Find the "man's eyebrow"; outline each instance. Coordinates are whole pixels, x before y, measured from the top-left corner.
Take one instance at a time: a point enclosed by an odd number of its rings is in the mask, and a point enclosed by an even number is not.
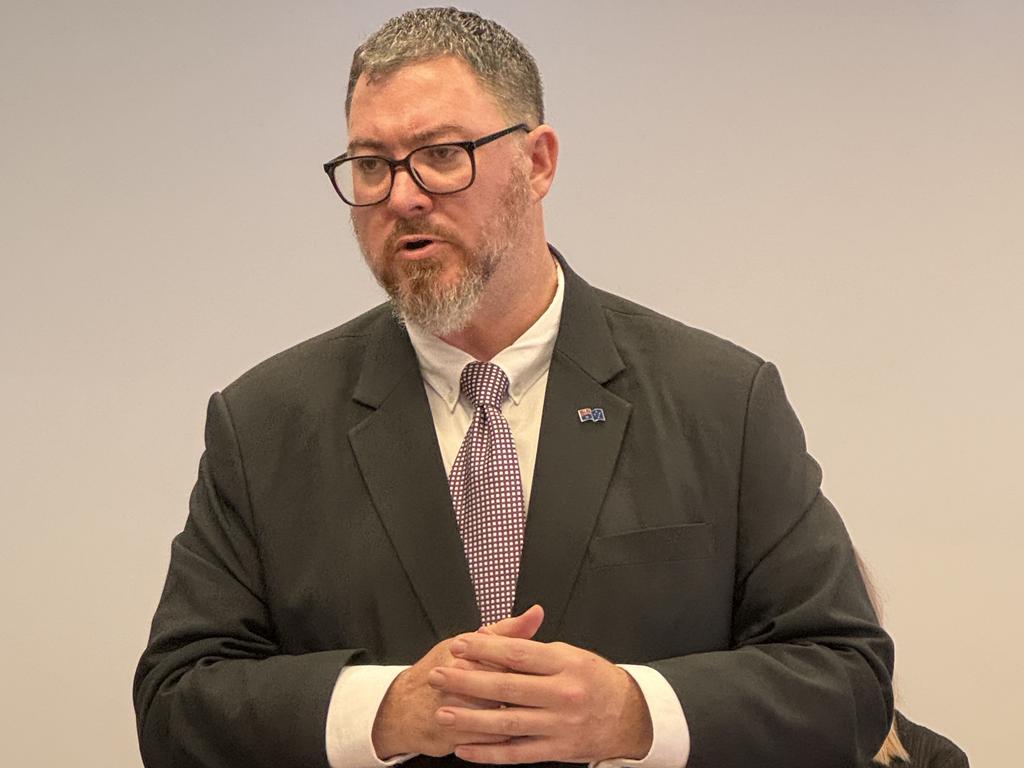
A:
[[[408,144],[413,148],[426,145],[451,136],[453,134],[464,136],[468,133],[465,126],[452,123],[447,123],[427,129],[415,132],[409,135],[407,139]],[[388,145],[383,142],[370,138],[363,138],[355,137],[348,143],[347,154],[359,151],[371,151],[383,154],[387,151]],[[452,139],[460,141],[463,139]]]

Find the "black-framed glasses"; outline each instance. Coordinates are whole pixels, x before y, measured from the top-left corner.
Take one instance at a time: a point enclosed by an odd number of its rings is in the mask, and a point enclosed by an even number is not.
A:
[[[520,123],[472,141],[432,144],[415,149],[402,159],[395,160],[379,155],[360,155],[350,156],[346,153],[324,164],[324,168],[339,196],[350,206],[359,207],[379,204],[390,196],[397,170],[403,167],[419,188],[428,193],[438,195],[453,194],[464,190],[473,184],[476,174],[475,149],[520,130],[529,131],[528,125]]]

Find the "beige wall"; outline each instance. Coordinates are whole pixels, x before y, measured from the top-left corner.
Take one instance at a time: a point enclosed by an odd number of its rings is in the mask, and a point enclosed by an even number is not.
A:
[[[1021,520],[1024,239],[1024,5],[1017,0],[907,0],[614,3],[481,2],[476,7],[504,21],[531,46],[545,75],[551,119],[564,140],[562,167],[548,208],[551,238],[587,279],[732,339],[778,362],[832,496],[881,582],[896,643],[902,704],[908,715],[957,739],[978,765],[1010,765],[1016,756],[1011,718],[1020,688]],[[14,766],[138,767],[130,699],[131,677],[164,576],[171,537],[182,525],[199,454],[206,397],[254,363],[379,301],[350,236],[346,215],[318,166],[343,147],[343,93],[351,49],[401,3],[323,2],[5,2],[0,10],[0,466],[3,722],[2,763]]]

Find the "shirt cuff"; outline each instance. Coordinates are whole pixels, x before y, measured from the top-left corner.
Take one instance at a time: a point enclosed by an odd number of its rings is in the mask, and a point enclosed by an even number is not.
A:
[[[589,764],[591,768],[685,768],[690,752],[690,736],[687,722],[680,703],[672,687],[660,672],[648,666],[623,664],[618,666],[632,676],[642,692],[650,713],[653,727],[652,745],[647,755],[640,760],[628,759],[611,759]]]
[[[380,705],[390,686],[398,675],[409,667],[405,666],[356,665],[344,667],[338,677],[331,696],[326,723],[326,751],[330,768],[376,768],[395,765],[408,759],[414,755],[400,755],[385,761],[380,760],[376,754],[372,741],[372,728]]]

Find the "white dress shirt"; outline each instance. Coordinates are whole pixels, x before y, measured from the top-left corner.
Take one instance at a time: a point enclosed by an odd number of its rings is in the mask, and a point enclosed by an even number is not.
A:
[[[528,510],[549,368],[559,328],[564,292],[564,276],[556,261],[557,285],[552,301],[543,314],[519,338],[489,361],[503,369],[509,379],[509,397],[502,406],[502,411],[514,438],[523,486],[524,508]],[[373,749],[371,734],[378,707],[395,677],[407,666],[356,665],[343,668],[333,691],[327,717],[326,738],[328,760],[331,768],[375,768],[402,762],[413,755],[398,756],[386,761],[380,760]],[[459,389],[461,371],[475,358],[412,324],[406,326],[418,360],[446,473],[450,473],[474,413],[474,407]],[[654,738],[650,752],[641,760],[612,760],[600,762],[599,767],[638,766],[645,768],[683,768],[688,760],[690,741],[687,723],[680,704],[668,681],[656,670],[642,665],[619,665],[633,677],[643,693],[652,717]]]

